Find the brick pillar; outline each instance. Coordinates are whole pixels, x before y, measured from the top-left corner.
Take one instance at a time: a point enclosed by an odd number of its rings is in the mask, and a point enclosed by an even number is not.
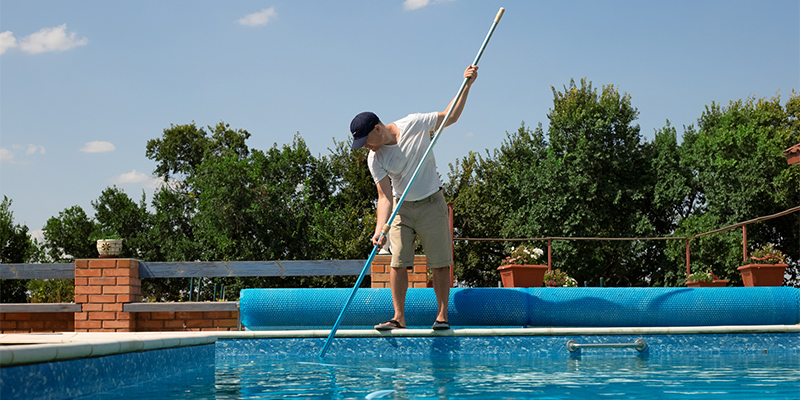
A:
[[[82,305],[82,312],[75,312],[75,332],[136,332],[136,317],[134,313],[123,312],[123,304],[141,301],[141,282],[139,278],[139,264],[137,260],[129,259],[83,259],[75,261],[75,303]]]
[[[391,255],[376,255],[373,259],[371,266],[371,288],[389,288],[389,274],[391,267]],[[413,271],[409,271],[409,288],[423,288],[427,287],[427,257],[424,255],[415,255]]]

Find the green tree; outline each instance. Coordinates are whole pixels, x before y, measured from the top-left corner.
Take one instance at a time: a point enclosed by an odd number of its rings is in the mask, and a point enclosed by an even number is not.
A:
[[[146,156],[157,162],[154,173],[166,183],[156,191],[152,203],[155,211],[149,218],[149,229],[141,237],[144,242],[155,245],[145,246],[143,242],[139,248],[140,253],[143,258],[150,261],[190,261],[202,259],[204,249],[197,239],[194,219],[198,214],[198,201],[200,194],[194,189],[193,184],[199,167],[206,159],[233,154],[239,159],[247,157],[250,151],[244,142],[251,136],[246,130],[232,130],[228,124],[220,122],[213,128],[209,126],[210,135],[205,129],[197,127],[195,123],[180,125],[170,125],[160,138],[149,140],[146,146]],[[166,301],[180,300],[183,292],[189,287],[189,279],[165,278],[161,279],[143,279],[142,284],[143,297],[147,299]]]
[[[579,86],[573,81],[561,91],[554,90],[554,107],[548,115],[550,122],[546,140],[541,124],[534,131],[522,126],[517,132],[509,134],[500,149],[482,158],[472,153],[451,168],[448,192],[454,200],[457,236],[518,238],[555,237],[643,237],[669,235],[675,227],[678,219],[674,211],[685,208],[684,200],[691,196],[690,173],[681,163],[674,130],[669,126],[657,134],[654,143],[644,142],[634,121],[638,114],[627,94],[621,95],[613,85],[604,86],[600,92],[583,79]],[[579,280],[598,284],[601,277],[609,284],[622,286],[664,284],[670,261],[664,254],[666,244],[662,242],[593,242],[553,241],[553,265]],[[474,242],[456,245],[456,262],[464,267],[458,278],[469,284],[494,285],[498,279],[495,269],[502,257],[509,254],[515,243]],[[546,241],[528,245],[546,248]]]
[[[694,180],[691,168],[687,164],[684,148],[678,145],[676,130],[667,120],[666,126],[656,132],[653,144],[654,153],[651,159],[651,169],[653,173],[654,189],[652,204],[654,213],[661,213],[654,216],[654,220],[658,222],[657,231],[661,233],[670,233],[674,231],[679,221],[688,217],[693,210],[694,205],[700,194]]]
[[[158,244],[148,247],[143,255],[144,260],[161,261],[186,261],[200,259],[200,248],[195,240],[191,222],[196,212],[196,206],[197,200],[196,196],[187,195],[181,190],[176,190],[169,186],[163,186],[155,191],[152,203],[155,212],[150,216],[151,225],[146,237],[148,242]]]
[[[240,160],[231,155],[206,159],[198,168],[198,174],[191,182],[199,194],[197,214],[193,220],[195,234],[204,251],[203,259],[273,260],[278,259],[319,259],[331,255],[330,244],[322,243],[317,234],[326,228],[324,216],[332,216],[331,187],[327,184],[331,174],[325,162],[312,156],[302,138],[296,135],[292,145],[274,146],[265,153],[254,149],[248,158]],[[245,282],[253,286],[303,286],[330,285],[348,278],[295,277],[291,278],[263,278],[227,283],[226,287],[236,288],[238,283]]]
[[[162,138],[149,140],[146,146],[146,156],[158,163],[154,172],[166,181],[172,178],[190,177],[196,175],[196,169],[207,158],[220,155],[226,152],[232,152],[241,159],[248,156],[249,150],[244,142],[251,136],[246,130],[232,130],[229,125],[222,122],[218,123],[214,128],[208,127],[211,132],[211,137],[203,128],[199,128],[193,123],[183,125],[170,125],[170,129],[164,129]]]
[[[123,239],[123,249],[120,256],[126,258],[140,258],[148,252],[148,248],[154,243],[148,240],[147,234],[150,228],[150,215],[146,208],[144,192],[138,205],[116,186],[105,188],[99,198],[91,203],[95,211],[95,217],[102,235],[117,235]]]
[[[525,218],[523,206],[530,201],[529,183],[521,170],[529,168],[535,170],[546,154],[541,125],[534,132],[523,124],[516,132],[508,133],[500,149],[482,156],[473,151],[451,166],[445,190],[448,197],[453,203],[455,237],[485,238],[490,237],[516,237],[513,225],[517,220]],[[500,278],[496,268],[502,258],[510,252],[511,244],[495,242],[474,242],[456,241],[454,247],[455,271],[461,283],[471,286],[495,286]]]
[[[33,302],[72,302],[74,298],[74,282],[70,279],[33,279],[29,280],[3,280],[0,286],[0,302],[20,303]],[[0,228],[3,246],[0,256],[0,262],[9,263],[23,263],[47,261],[37,242],[31,240],[27,233],[27,226],[13,225],[13,215],[10,211],[11,200],[4,196],[4,200],[0,208]]]
[[[280,148],[276,145],[266,153],[255,149],[248,158],[240,159],[236,154],[226,153],[205,159],[197,168],[197,174],[188,180],[198,193],[197,213],[193,219],[193,229],[204,253],[201,258],[210,260],[289,259],[307,255],[311,250],[307,241],[308,203],[321,203],[325,201],[325,184],[316,175],[316,162],[303,141],[296,135],[294,143]]]
[[[652,196],[648,209],[644,210],[649,216],[654,228],[653,234],[658,237],[673,236],[680,221],[688,217],[699,194],[696,186],[693,181],[691,170],[686,164],[682,148],[678,145],[676,129],[667,121],[666,126],[655,133],[650,160],[650,181],[648,186],[652,186]],[[667,255],[669,247],[676,248],[684,241],[649,241],[650,258],[648,262],[657,267],[651,269],[651,274],[648,278],[651,286],[667,286],[682,285],[685,280],[685,268],[674,268],[678,264]]]
[[[226,230],[242,231],[243,223],[251,222],[240,220],[247,217],[246,206],[239,198],[227,198],[229,189],[243,193],[245,183],[237,172],[251,174],[247,167],[247,161],[250,151],[245,142],[251,136],[246,130],[235,130],[221,121],[214,127],[208,127],[211,134],[193,124],[173,125],[164,130],[161,138],[148,141],[146,148],[147,157],[157,162],[154,173],[163,179],[166,184],[156,192],[153,202],[155,213],[151,218],[152,229],[147,236],[147,241],[165,244],[157,248],[149,248],[143,253],[150,257],[175,261],[202,259],[232,259],[230,255],[243,249],[227,244]],[[225,221],[212,215],[237,215],[238,221]],[[253,256],[253,252],[244,252],[233,259],[246,258]],[[227,250],[219,251],[220,247]]]
[[[310,211],[313,219],[309,240],[317,251],[319,259],[363,259],[371,250],[372,246],[370,240],[374,232],[375,220],[375,205],[377,197],[377,189],[367,166],[367,153],[365,149],[352,150],[349,142],[339,142],[334,139],[334,148],[329,150],[329,154],[319,160],[319,171],[330,192],[325,204],[313,204],[314,209]]]
[[[540,158],[541,162],[530,164],[532,168],[520,170],[524,178],[528,203],[519,208],[518,215],[523,216],[508,226],[513,228],[512,234],[519,236],[614,237],[631,237],[654,236],[657,232],[652,209],[653,177],[650,163],[653,155],[653,145],[642,140],[636,120],[638,112],[631,104],[630,95],[622,94],[612,85],[603,86],[599,92],[583,78],[579,86],[573,81],[561,91],[553,89],[554,107],[547,116],[550,121],[547,157]],[[597,282],[601,277],[613,286],[648,285],[658,267],[656,257],[658,250],[649,242],[553,242],[554,264],[580,281]]]
[[[800,173],[797,166],[788,166],[782,150],[800,142],[800,127],[797,120],[800,115],[800,97],[794,92],[783,107],[778,96],[768,100],[751,97],[745,100],[731,101],[726,108],[712,102],[699,119],[697,129],[690,127],[684,132],[682,147],[685,160],[693,175],[693,185],[697,186],[698,196],[693,205],[691,215],[679,222],[678,234],[687,236],[719,228],[761,216],[777,213],[800,204]],[[736,268],[742,264],[741,229],[725,233],[706,236],[692,243],[691,260],[710,266],[716,274],[730,280],[735,284],[741,284],[741,277]],[[790,257],[790,274],[793,280],[797,280],[800,255],[800,214],[787,216],[748,226],[748,240],[750,251],[770,242]],[[680,248],[672,248],[672,257],[676,262],[682,258]]]
[[[28,235],[28,227],[25,225],[14,224],[13,213],[10,209],[12,202],[7,196],[3,196],[3,200],[0,204],[0,263],[24,263],[33,261],[37,248]],[[27,280],[23,280],[10,279],[0,281],[0,302],[5,303],[23,303],[27,302],[26,288]]]
[[[195,124],[171,126],[162,137],[148,142],[147,155],[158,163],[155,173],[169,183],[157,191],[152,204],[156,212],[150,217],[149,241],[162,244],[142,252],[151,260],[164,259],[173,261],[194,260],[250,260],[360,258],[368,251],[360,251],[368,244],[364,212],[376,196],[363,156],[338,143],[329,157],[314,157],[298,133],[291,144],[273,147],[265,151],[249,149],[245,142],[249,135],[245,130],[232,130],[227,124],[219,123],[210,136]],[[215,278],[213,283],[225,284],[226,298],[236,298],[241,287],[351,285],[354,278],[295,277],[291,278],[257,278],[251,279]],[[156,298],[174,298],[188,285],[188,280],[176,287],[162,280],[151,282],[145,280],[143,292]]]
[[[0,204],[0,259],[4,263],[24,263],[30,261],[34,257],[36,249],[28,234],[28,227],[25,225],[14,224],[13,213],[10,209],[12,202],[7,196],[3,196],[3,200]]]
[[[99,230],[95,222],[90,219],[82,208],[76,205],[61,211],[57,217],[51,217],[46,223],[44,231],[44,238],[48,256],[56,262],[71,262],[79,258],[93,258],[97,256],[96,242],[91,239],[99,235]]]
[[[119,235],[125,238],[123,251],[130,256],[146,261],[189,261],[198,260],[200,254],[199,245],[195,242],[191,224],[195,211],[196,199],[181,190],[176,190],[167,184],[156,190],[151,203],[154,209],[153,214],[149,213],[144,205],[144,198],[138,206],[115,188],[109,188],[104,193],[116,201],[110,202],[101,200],[101,204],[116,203],[116,207],[126,211],[121,218],[113,218],[101,217],[98,209],[98,219],[109,221],[106,226],[114,232],[127,232]],[[185,278],[144,278],[142,282],[142,294],[144,299],[150,301],[179,301],[186,297],[184,292],[189,286],[189,280]],[[144,229],[136,233],[135,229]]]

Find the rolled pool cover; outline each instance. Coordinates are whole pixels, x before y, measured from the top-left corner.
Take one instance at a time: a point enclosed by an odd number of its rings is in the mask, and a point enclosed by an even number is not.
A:
[[[730,287],[722,288],[451,288],[448,313],[452,328],[497,327],[640,327],[750,325],[791,325],[800,323],[800,289],[789,287]],[[240,294],[240,312],[242,323],[247,330],[330,329],[353,289],[243,289]],[[391,319],[393,312],[390,289],[359,289],[340,325],[343,329],[371,329],[375,324]],[[433,289],[409,289],[406,298],[406,323],[409,328],[430,328],[436,316],[436,299]]]

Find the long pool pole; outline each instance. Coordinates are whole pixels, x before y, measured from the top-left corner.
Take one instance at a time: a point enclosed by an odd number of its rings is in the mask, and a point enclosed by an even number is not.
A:
[[[389,230],[392,222],[397,214],[409,191],[426,160],[447,124],[453,110],[460,99],[470,78],[465,78],[460,87],[455,99],[446,114],[440,126],[424,154],[405,190],[395,206],[393,211],[383,229],[380,236],[381,238],[385,237]],[[372,261],[380,246],[375,244],[360,274],[350,295],[341,311],[324,344],[319,356],[320,358],[324,357],[340,324],[344,314],[355,296],[357,289],[361,284]],[[505,10],[501,6],[472,64],[470,65],[477,65],[491,37]]]

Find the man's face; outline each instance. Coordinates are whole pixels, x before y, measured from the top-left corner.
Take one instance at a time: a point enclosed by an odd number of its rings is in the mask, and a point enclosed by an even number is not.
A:
[[[379,139],[379,135],[377,131],[377,126],[368,135],[367,140],[364,147],[372,151],[378,151],[382,145]]]

